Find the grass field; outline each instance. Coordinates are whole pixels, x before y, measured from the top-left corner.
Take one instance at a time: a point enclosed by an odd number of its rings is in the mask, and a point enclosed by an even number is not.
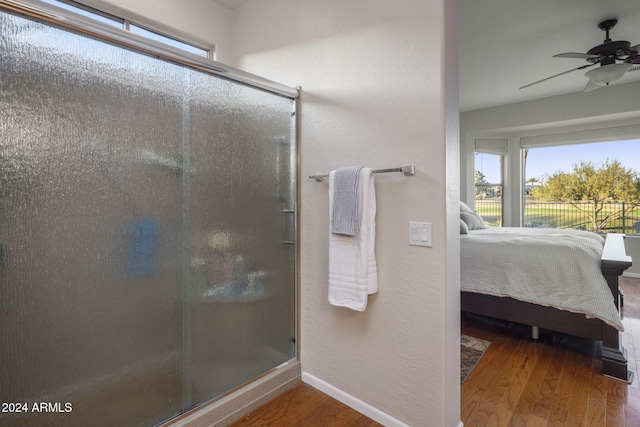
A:
[[[561,228],[588,230],[593,231],[594,227],[586,213],[567,203],[541,203],[529,201],[525,204],[524,225],[528,227]],[[609,223],[603,232],[613,232],[631,234],[640,234],[640,207],[636,207],[623,218]],[[488,225],[495,226],[502,226],[501,200],[476,200],[476,209]],[[597,218],[602,219],[614,212],[619,211],[622,207],[621,203],[607,204]],[[591,210],[590,204],[584,203],[580,208]]]

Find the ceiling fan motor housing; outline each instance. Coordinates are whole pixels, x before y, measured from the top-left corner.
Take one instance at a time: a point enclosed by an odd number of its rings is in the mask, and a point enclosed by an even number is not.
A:
[[[613,42],[604,43],[593,48],[588,51],[587,54],[592,55],[597,55],[602,57],[601,64],[605,65],[608,63],[614,63],[616,59],[621,60],[626,60],[632,53],[630,50],[631,44],[627,41],[611,41]],[[588,61],[593,63],[598,62],[598,58],[589,58]],[[612,62],[604,62],[607,60]]]

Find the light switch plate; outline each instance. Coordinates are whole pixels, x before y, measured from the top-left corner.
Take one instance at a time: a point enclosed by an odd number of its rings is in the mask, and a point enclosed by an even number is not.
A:
[[[409,222],[409,245],[432,247],[432,223],[428,222]]]

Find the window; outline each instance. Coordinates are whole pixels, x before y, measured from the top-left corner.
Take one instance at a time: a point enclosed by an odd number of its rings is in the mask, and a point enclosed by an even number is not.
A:
[[[190,43],[165,35],[153,30],[131,22],[122,18],[70,1],[56,0],[42,0],[45,2],[69,11],[85,16],[103,23],[115,26],[127,31],[144,36],[152,40],[157,41],[169,46],[175,47],[184,51],[208,58],[213,59],[213,53],[211,49],[202,48]]]
[[[163,43],[200,56],[209,57],[211,52],[207,49],[203,49],[161,34],[134,24],[129,24],[129,31]]]
[[[525,182],[524,227],[536,227],[578,229],[600,232],[614,232],[630,234],[640,234],[640,176],[640,138],[619,141],[551,146],[544,146],[525,149]],[[600,174],[598,180],[595,174]]]
[[[476,139],[474,175],[475,191],[475,208],[482,217],[487,225],[494,226],[502,226],[503,220],[503,158],[507,151],[507,139]]]
[[[45,2],[61,8],[90,18],[98,21],[104,23],[120,27],[122,28],[124,20],[86,7],[81,5],[75,6],[61,1],[55,0],[42,0]]]

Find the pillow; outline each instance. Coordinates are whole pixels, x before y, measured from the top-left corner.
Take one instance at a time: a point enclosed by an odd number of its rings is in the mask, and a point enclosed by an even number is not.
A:
[[[460,212],[472,213],[475,212],[464,203],[465,202],[460,201]]]
[[[481,216],[476,212],[466,213],[468,212],[461,212],[460,217],[467,225],[469,230],[473,230],[486,229],[486,226]]]
[[[468,234],[469,229],[468,228],[467,224],[461,218],[460,221],[460,234]]]

